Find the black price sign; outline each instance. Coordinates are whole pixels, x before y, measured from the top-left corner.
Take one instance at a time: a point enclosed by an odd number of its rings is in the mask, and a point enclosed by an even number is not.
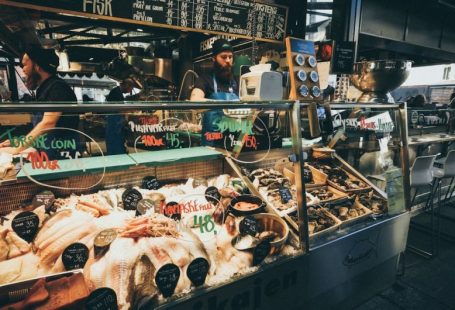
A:
[[[12,223],[12,228],[15,233],[20,237],[29,243],[32,242],[38,231],[39,225],[39,217],[34,213],[29,211],[25,211],[20,213],[13,218]]]
[[[253,266],[255,266],[261,263],[269,254],[271,249],[271,245],[269,240],[265,240],[261,242],[255,247],[255,248],[253,252]]]
[[[95,257],[99,257],[105,254],[109,248],[110,244],[116,239],[117,235],[117,231],[114,229],[106,229],[98,233],[94,240],[94,247]]]
[[[71,270],[84,268],[89,256],[89,249],[84,244],[80,243],[73,243],[64,250],[62,254],[62,260],[66,270],[68,271]]]
[[[55,200],[55,195],[50,191],[44,191],[38,194],[33,198],[32,205],[36,208],[41,206],[44,205],[45,207],[46,212],[50,212]]]
[[[181,219],[181,211],[178,206],[180,205],[176,202],[172,201],[168,203],[167,203],[164,209],[164,215],[178,221]]]
[[[86,300],[85,306],[86,310],[118,310],[117,297],[115,292],[112,288],[102,287],[104,288],[99,288],[95,290],[90,294]]]
[[[187,275],[190,280],[195,286],[199,286],[205,283],[205,280],[209,270],[209,264],[207,260],[203,258],[195,258],[188,266],[187,271]]]
[[[122,195],[122,199],[125,211],[126,210],[136,210],[139,202],[143,198],[141,194],[138,190],[134,189],[127,189]]]
[[[356,46],[355,42],[349,41],[342,41],[338,42],[335,42],[334,45],[333,55],[331,63],[331,74],[353,74],[353,68],[355,60],[355,46]]]
[[[147,211],[151,209],[155,210],[155,202],[149,199],[143,199],[139,201],[137,205],[136,216],[144,215]]]
[[[180,275],[180,271],[179,267],[173,264],[166,264],[157,271],[155,278],[155,282],[164,297],[170,297],[174,292],[178,282]]]
[[[218,204],[221,198],[221,195],[218,190],[215,186],[211,186],[207,188],[205,192],[205,196],[206,200],[212,203],[217,204]]]
[[[279,189],[279,193],[281,198],[281,202],[284,203],[286,203],[293,199],[292,194],[289,189],[290,188],[284,187],[280,187]]]
[[[259,231],[259,223],[255,218],[251,216],[248,216],[239,222],[239,230],[241,235],[247,235],[256,236]]]
[[[160,184],[156,177],[154,176],[147,176],[143,178],[142,183],[142,187],[143,189],[152,190],[156,190],[160,188]]]

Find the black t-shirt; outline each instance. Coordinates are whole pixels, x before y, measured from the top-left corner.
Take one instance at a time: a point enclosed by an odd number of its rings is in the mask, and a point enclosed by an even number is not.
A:
[[[213,79],[214,75],[213,74],[203,74],[198,77],[195,82],[194,87],[202,90],[205,94],[205,98],[209,98],[214,92],[214,83]],[[217,92],[224,92],[228,93],[232,91],[234,94],[238,95],[239,91],[238,84],[234,78],[228,83],[216,79],[217,85]]]
[[[62,102],[75,103],[77,102],[77,98],[69,85],[63,80],[55,76],[51,76],[40,85],[36,92],[36,100],[40,102],[53,102],[58,103]],[[75,140],[77,145],[77,150],[82,150],[81,149],[80,135],[76,132],[72,130],[51,130],[47,132],[47,140],[50,144],[52,140]],[[72,113],[63,112],[55,126],[58,127],[67,128],[77,130],[79,123],[79,115]],[[65,150],[49,149],[45,151],[50,159],[57,159],[62,158],[60,154],[61,151],[69,151],[72,155],[76,150]],[[43,119],[43,112],[39,112],[34,114],[33,121],[33,125],[35,126]]]
[[[106,101],[124,101],[125,99],[121,90],[119,86],[118,86],[114,88],[113,88],[110,92],[106,98]]]

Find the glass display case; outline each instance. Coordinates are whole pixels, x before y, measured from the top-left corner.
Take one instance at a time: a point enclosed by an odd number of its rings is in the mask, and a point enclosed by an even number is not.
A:
[[[333,105],[323,110],[306,102],[193,103],[182,102],[73,105],[67,104],[2,105],[0,112],[0,142],[8,141],[9,146],[0,149],[0,211],[2,216],[0,244],[4,249],[0,262],[0,292],[8,296],[0,300],[1,305],[14,303],[45,307],[54,301],[68,305],[84,305],[89,309],[98,309],[97,305],[116,303],[120,309],[138,308],[207,309],[218,307],[271,309],[285,306],[290,308],[305,304],[358,274],[349,272],[355,266],[366,272],[373,266],[395,259],[404,248],[407,231],[405,212],[407,165],[405,148],[406,112],[398,106]],[[356,253],[348,246],[379,230],[386,231],[374,250],[382,249],[381,254],[373,255],[369,248]],[[326,266],[329,259],[339,259],[342,265],[325,284],[321,283],[320,272],[338,265]],[[44,120],[61,112],[59,119],[50,125],[43,120],[42,111],[54,111],[44,114]],[[48,297],[38,298],[45,289]],[[402,231],[398,239],[394,234]]]
[[[218,104],[159,103],[106,105],[19,105],[1,107],[1,139],[10,146],[0,149],[2,168],[1,200],[3,257],[0,269],[1,291],[18,291],[17,282],[68,272],[71,276],[50,281],[71,281],[68,289],[80,291],[80,295],[64,301],[71,304],[83,301],[90,305],[95,303],[99,295],[114,296],[119,308],[173,306],[181,299],[195,292],[212,290],[260,271],[262,267],[304,254],[306,247],[298,229],[291,228],[281,216],[283,212],[303,210],[301,182],[291,183],[276,167],[278,162],[296,162],[295,175],[299,176],[299,139],[287,139],[283,148],[282,137],[289,137],[294,123],[292,119],[294,105],[287,102],[280,103]],[[32,302],[43,283],[36,281],[26,289],[23,302]],[[42,125],[57,112],[61,112],[59,119],[50,126]],[[246,169],[253,175],[261,177],[258,185],[243,174]],[[82,273],[84,281],[75,281]]]

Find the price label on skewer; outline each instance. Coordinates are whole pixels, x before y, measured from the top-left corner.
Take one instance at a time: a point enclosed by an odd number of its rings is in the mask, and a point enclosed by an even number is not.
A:
[[[152,190],[156,190],[160,188],[160,184],[156,177],[154,176],[147,176],[143,178],[142,183],[142,187],[143,189]]]
[[[134,189],[127,189],[122,195],[122,199],[125,211],[126,210],[136,210],[138,205],[139,201],[143,199],[142,195],[138,190]]]
[[[155,277],[155,281],[160,291],[164,297],[171,297],[174,292],[178,282],[180,275],[180,271],[179,267],[174,264],[166,264],[158,270]]]
[[[264,240],[257,245],[253,252],[253,266],[255,266],[261,263],[269,254],[271,249],[271,245],[269,240]]]
[[[32,205],[36,208],[41,206],[44,205],[46,211],[48,214],[51,210],[55,200],[55,195],[50,191],[43,191],[38,194],[33,198]]]
[[[106,229],[97,234],[97,235],[94,240],[94,247],[95,257],[99,257],[105,254],[109,249],[111,243],[116,239],[117,235],[117,231],[114,229]]]
[[[62,254],[62,261],[67,271],[71,270],[84,268],[89,256],[89,249],[84,244],[80,243],[73,243],[64,250]]]
[[[12,222],[12,228],[15,233],[21,238],[28,242],[32,242],[34,238],[38,231],[39,223],[39,217],[35,213],[28,211],[24,211],[26,212],[22,212],[15,216]]]
[[[116,293],[112,288],[103,287],[95,290],[90,294],[86,300],[85,309],[90,310],[118,310],[117,299]]]
[[[207,275],[209,270],[209,264],[207,260],[201,257],[193,260],[188,266],[187,271],[187,275],[190,280],[195,286],[199,286],[204,284]]]
[[[254,237],[259,231],[259,223],[255,218],[251,216],[246,217],[240,221],[239,226],[239,230],[241,235],[250,235]]]

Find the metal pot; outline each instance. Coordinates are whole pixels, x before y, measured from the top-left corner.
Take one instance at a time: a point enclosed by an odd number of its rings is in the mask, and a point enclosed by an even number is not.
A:
[[[363,93],[357,102],[376,103],[385,103],[389,102],[390,95],[389,92],[397,88],[407,80],[413,62],[405,60],[377,60],[373,61],[365,61],[354,63],[354,72],[351,76],[350,80],[356,88],[363,92]]]

